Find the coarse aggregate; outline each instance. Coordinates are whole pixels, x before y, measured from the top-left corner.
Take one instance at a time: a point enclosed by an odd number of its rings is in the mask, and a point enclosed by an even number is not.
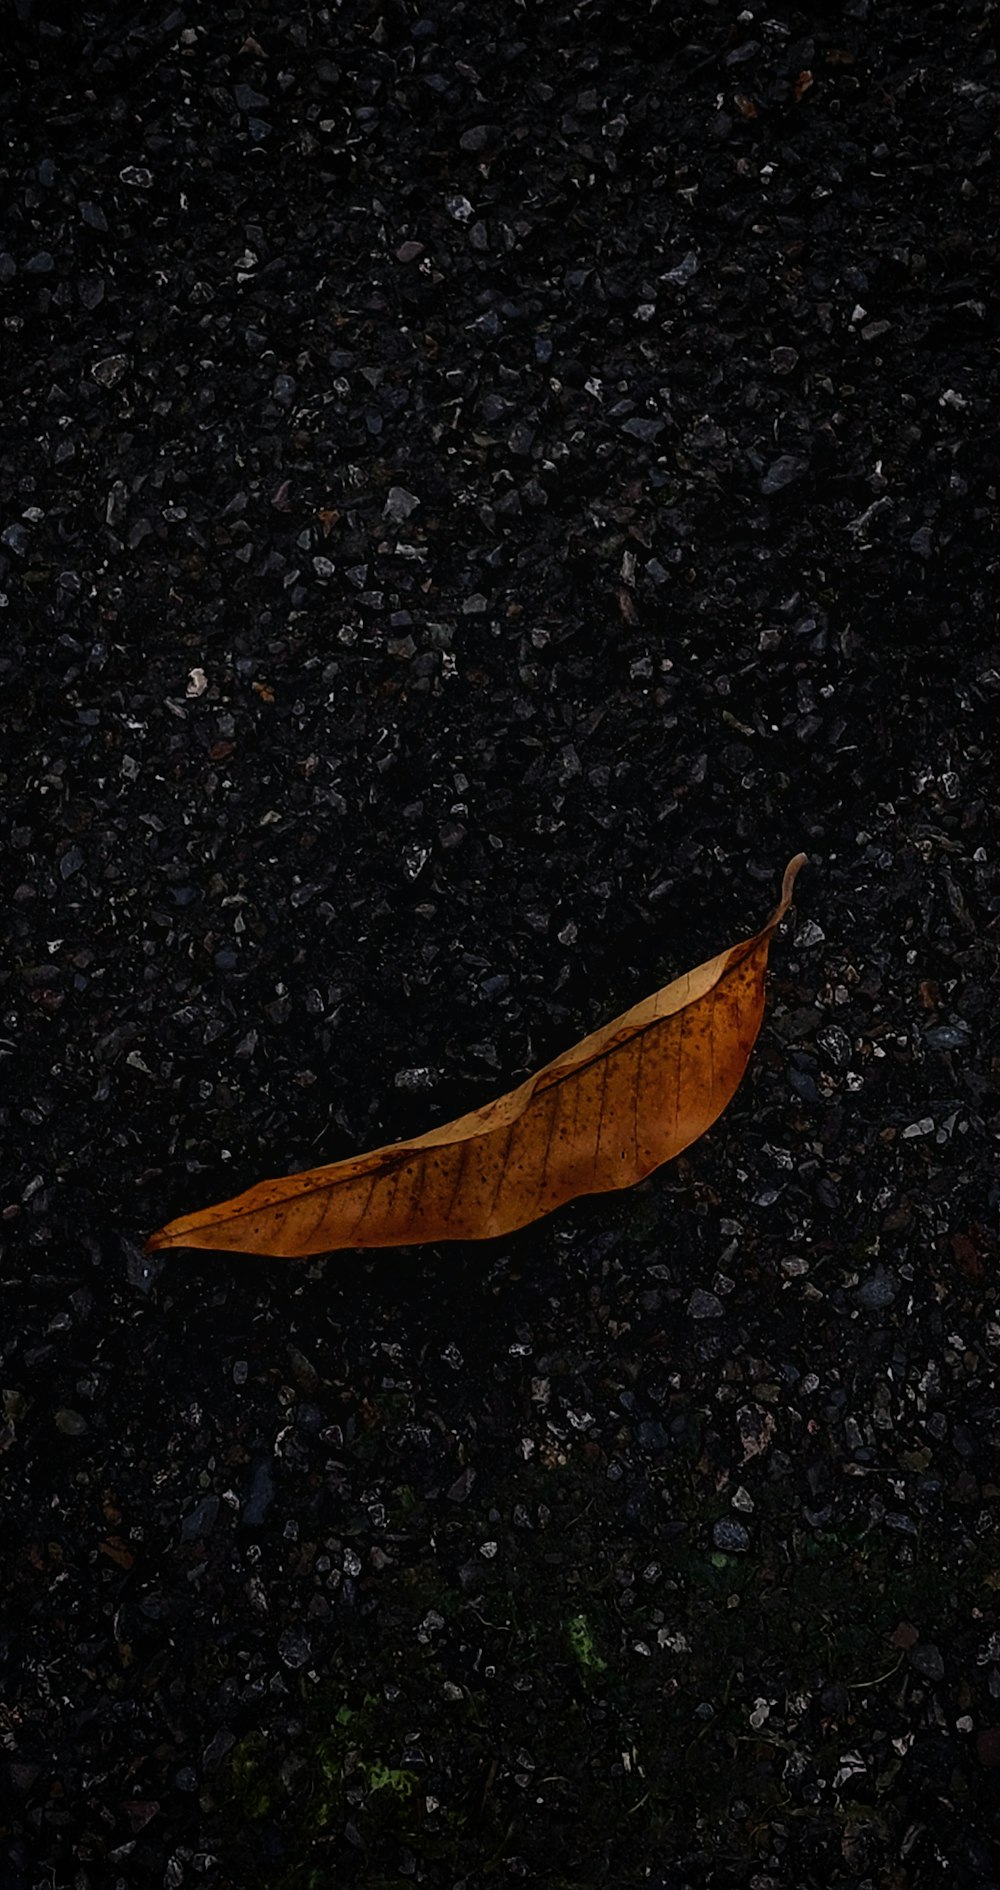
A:
[[[998,746],[998,75],[995,1],[765,0],[370,0],[112,4],[0,3],[0,1416],[0,1882],[5,1890],[290,1890],[601,1885],[673,1890],[996,1890],[1000,1887]],[[298,1262],[141,1251],[152,1228],[257,1181],[408,1135],[487,1101],[619,1010],[762,923],[794,852],[810,856],[771,958],[768,1016],[743,1087],[709,1135],[635,1191],[583,1200],[508,1239]]]

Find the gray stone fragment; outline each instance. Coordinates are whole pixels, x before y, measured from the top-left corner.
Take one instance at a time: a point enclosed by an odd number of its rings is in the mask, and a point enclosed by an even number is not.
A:
[[[262,1456],[253,1466],[249,1480],[246,1500],[241,1515],[241,1522],[244,1527],[258,1528],[263,1525],[274,1498],[275,1490],[270,1459]]]
[[[383,516],[397,523],[401,523],[408,519],[421,503],[420,499],[414,494],[399,486],[391,486],[383,511]]]
[[[803,477],[808,470],[809,462],[804,456],[795,454],[785,454],[776,459],[768,469],[760,483],[760,490],[763,496],[771,496],[786,488]]]
[[[301,1628],[289,1627],[282,1634],[278,1643],[278,1653],[283,1664],[290,1669],[296,1670],[304,1667],[310,1658],[312,1650],[310,1636]]]
[[[127,357],[123,354],[114,354],[97,361],[91,369],[93,379],[103,386],[112,387],[122,378],[127,366]]]
[[[211,1535],[219,1512],[220,1500],[216,1495],[209,1493],[204,1496],[182,1520],[180,1533],[183,1541],[189,1542],[204,1539]]]
[[[723,1307],[721,1301],[716,1294],[701,1288],[695,1288],[690,1295],[687,1307],[688,1314],[692,1319],[703,1320],[719,1318],[723,1316]]]
[[[921,1677],[933,1683],[937,1683],[943,1680],[945,1672],[944,1659],[938,1646],[932,1643],[918,1642],[912,1649],[910,1655],[910,1664]]]
[[[871,1311],[882,1311],[893,1303],[899,1292],[899,1280],[891,1270],[879,1264],[865,1278],[857,1290],[856,1296],[859,1304],[865,1309]]]
[[[717,1549],[726,1553],[745,1553],[749,1550],[751,1538],[745,1526],[733,1518],[721,1518],[713,1526],[713,1543]]]
[[[461,150],[469,153],[478,154],[494,148],[500,143],[502,135],[499,125],[485,123],[468,128],[461,136],[459,141]]]

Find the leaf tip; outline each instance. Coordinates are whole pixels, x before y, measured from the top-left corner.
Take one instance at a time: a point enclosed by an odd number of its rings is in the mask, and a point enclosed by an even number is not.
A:
[[[781,896],[781,908],[784,912],[791,902],[795,882],[799,872],[808,862],[808,856],[803,852],[799,852],[789,862],[785,869],[782,885]]]

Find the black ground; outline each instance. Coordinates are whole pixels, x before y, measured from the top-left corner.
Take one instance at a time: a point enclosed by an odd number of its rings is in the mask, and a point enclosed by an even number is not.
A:
[[[0,463],[4,1540],[0,1882],[6,1887],[438,1885],[997,1886],[1000,1752],[997,881],[998,75],[993,0],[790,7],[638,0],[104,7],[18,0],[1,20],[3,453]],[[411,1133],[485,1100],[674,973],[757,927],[800,846],[812,860],[772,962],[770,1017],[736,1103],[691,1154],[633,1193],[581,1202],[511,1240],[311,1263],[139,1255],[151,1227],[257,1180]]]

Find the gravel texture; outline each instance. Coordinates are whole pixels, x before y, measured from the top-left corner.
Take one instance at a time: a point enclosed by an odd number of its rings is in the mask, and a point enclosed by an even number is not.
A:
[[[0,0],[0,710],[0,1230],[3,1244],[0,1877],[4,1890],[318,1890],[319,1886],[639,1885],[690,1890],[997,1890],[1000,1762],[997,873],[998,75],[993,0],[802,6],[644,0],[86,5]],[[507,1241],[305,1263],[141,1254],[153,1226],[259,1180],[414,1132],[489,1099],[613,1013],[761,923],[798,848],[811,857],[772,960],[770,1013],[744,1087],[715,1130],[635,1192],[581,1202]]]

